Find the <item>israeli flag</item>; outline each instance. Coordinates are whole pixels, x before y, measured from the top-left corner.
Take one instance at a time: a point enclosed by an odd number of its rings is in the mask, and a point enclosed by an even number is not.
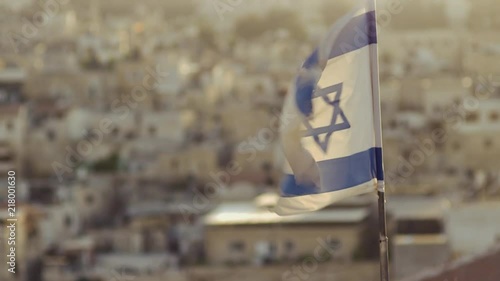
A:
[[[285,176],[281,184],[281,195],[274,210],[278,215],[288,215],[318,210],[342,199],[376,190],[377,186],[383,191],[383,176],[378,67],[377,34],[375,6],[374,0],[362,0],[358,7],[335,23],[318,47],[305,61],[292,86],[283,109],[283,118],[280,130],[282,148],[287,161],[284,168]]]

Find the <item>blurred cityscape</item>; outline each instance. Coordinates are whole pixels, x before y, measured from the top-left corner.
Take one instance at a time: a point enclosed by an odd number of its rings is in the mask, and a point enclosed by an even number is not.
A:
[[[9,273],[8,188],[0,188],[0,280],[46,281],[269,280],[379,281],[376,200],[373,194],[350,199],[314,213],[281,218],[267,210],[276,202],[283,160],[279,147],[279,127],[282,104],[295,73],[332,23],[351,8],[354,1],[300,0],[153,0],[131,1],[109,0],[0,0],[0,179],[3,187],[11,170],[16,172],[17,235],[16,240],[16,274]],[[493,0],[378,0],[378,10],[381,93],[392,273],[394,280],[500,281],[500,106],[500,2]]]

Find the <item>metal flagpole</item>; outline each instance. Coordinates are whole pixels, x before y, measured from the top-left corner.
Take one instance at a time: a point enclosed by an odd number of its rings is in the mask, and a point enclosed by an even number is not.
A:
[[[386,215],[385,206],[386,202],[385,197],[385,189],[384,182],[380,181],[377,185],[378,201],[378,206],[379,228],[379,235],[380,267],[380,281],[389,281],[389,261],[388,240],[386,222]]]
[[[377,168],[378,172],[377,181],[378,207],[379,233],[380,275],[380,281],[389,281],[389,251],[386,221],[386,213],[385,184],[383,177],[383,164],[382,141],[382,132],[380,100],[379,78],[378,73],[379,73],[378,58],[378,41],[377,44],[370,46],[372,81],[372,85],[374,109],[374,126],[376,146],[380,148],[380,153],[377,153],[377,159],[380,164]],[[376,0],[369,0],[371,7],[375,13],[375,22],[374,29],[370,32],[377,32],[376,15]]]

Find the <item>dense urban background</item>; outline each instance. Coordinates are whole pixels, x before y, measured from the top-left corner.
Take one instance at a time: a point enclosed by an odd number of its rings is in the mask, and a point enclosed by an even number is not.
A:
[[[350,199],[314,213],[282,218],[268,211],[276,201],[284,160],[279,148],[279,126],[282,105],[292,79],[303,61],[335,20],[351,9],[353,1],[309,0],[149,0],[135,1],[105,0],[0,0],[0,279],[31,281],[124,281],[190,280],[378,281],[378,245],[376,201],[373,194]],[[500,2],[493,0],[378,0],[380,76],[392,273],[394,280],[500,281],[500,209]],[[15,171],[16,238],[15,273],[9,272],[10,200],[11,171]]]

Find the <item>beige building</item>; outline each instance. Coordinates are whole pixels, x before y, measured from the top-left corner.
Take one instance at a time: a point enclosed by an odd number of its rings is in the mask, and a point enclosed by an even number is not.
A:
[[[203,181],[210,181],[211,179],[210,172],[214,173],[220,170],[218,165],[217,148],[214,146],[209,144],[205,144],[168,152],[158,153],[156,159],[144,169],[144,175],[151,178],[162,179],[184,179],[191,175]]]
[[[207,143],[194,146],[186,146],[182,144],[173,143],[160,139],[140,139],[133,142],[130,142],[123,146],[120,157],[123,163],[127,163],[127,169],[131,174],[140,178],[148,179],[154,181],[158,180],[171,182],[187,179],[190,175],[202,181],[211,181],[210,172],[219,172],[218,157],[218,145]]]
[[[82,109],[74,109],[68,112],[66,120],[66,127],[64,132],[71,141],[78,141],[85,137],[85,134],[99,133],[103,137],[98,139],[105,143],[114,142],[128,142],[133,141],[138,138],[145,139],[159,139],[173,143],[181,143],[185,140],[187,132],[193,127],[196,121],[196,117],[194,112],[190,110],[159,112],[138,112],[132,107],[128,107],[123,103],[120,108],[109,112],[104,113],[99,111]]]
[[[140,137],[145,138],[155,138],[174,143],[184,143],[188,130],[194,127],[196,122],[200,122],[196,118],[195,112],[190,110],[184,110],[182,111],[152,112],[143,113],[141,116],[140,132],[139,133]]]
[[[41,125],[35,128],[30,129],[29,134],[29,138],[27,138],[25,147],[27,167],[31,175],[40,177],[43,176],[50,176],[54,175],[55,171],[51,165],[57,161],[62,164],[66,164],[65,158],[68,153],[66,148],[69,143],[66,135],[65,122],[59,119],[49,119]]]
[[[132,100],[137,108],[146,109],[154,109],[159,105],[157,102],[159,98],[156,88],[159,80],[166,78],[159,73],[155,73],[155,64],[149,64],[145,62],[140,63],[136,62],[121,62],[116,68],[117,85],[119,85],[117,89],[119,93],[116,100]]]
[[[446,143],[446,155],[450,162],[457,166],[457,168],[466,167],[476,169],[493,170],[497,171],[499,167],[498,160],[500,156],[498,137],[500,130],[500,100],[496,99],[488,99],[490,100],[477,102],[475,110],[467,112],[464,118],[460,119],[455,129],[450,134],[449,140]]]
[[[444,76],[435,78],[423,80],[423,85],[425,114],[430,117],[431,116],[439,118],[443,118],[443,112],[452,107],[452,105],[458,103],[471,92],[473,81],[471,77],[448,77]]]
[[[128,115],[122,119],[117,114],[103,114],[89,110],[77,109],[73,109],[59,118],[49,118],[40,123],[37,127],[30,129],[25,148],[29,157],[27,163],[30,170],[35,176],[48,176],[57,175],[59,179],[68,177],[75,173],[76,167],[83,163],[94,162],[104,159],[112,154],[116,148],[116,143],[127,138],[136,132],[133,121],[134,121],[133,114]],[[106,121],[105,125],[101,125]]]
[[[214,66],[209,76],[206,76],[207,84],[207,100],[211,105],[216,104],[221,101],[225,99],[231,98],[233,92],[237,81],[237,76],[244,73],[242,67],[236,64],[229,61],[219,61],[217,65]]]
[[[351,260],[358,245],[363,223],[368,216],[367,208],[327,209],[298,216],[281,217],[269,211],[267,203],[261,204],[265,201],[261,195],[255,202],[239,202],[223,203],[206,215],[204,219],[205,227],[205,248],[208,262],[212,264],[239,263],[261,263],[269,261],[290,260],[311,256],[317,251],[327,252],[332,250],[333,259]],[[265,193],[263,196],[272,196]]]
[[[40,226],[43,238],[42,243],[44,247],[47,247],[60,244],[62,241],[76,237],[82,229],[82,223],[80,214],[78,210],[74,208],[73,202],[69,202],[63,204],[50,206],[45,209],[46,215],[41,222]]]
[[[276,105],[274,106],[281,105],[277,95],[277,88],[272,78],[267,75],[257,74],[245,74],[245,78],[236,80],[234,89],[234,93],[233,98],[247,104]]]
[[[476,30],[492,30],[493,33],[494,28],[500,26],[500,21],[496,15],[498,12],[497,2],[494,0],[476,0],[471,5],[470,26]]]
[[[462,34],[453,30],[443,29],[435,29],[433,30],[413,30],[395,31],[381,34],[380,45],[380,58],[388,58],[388,62],[393,62],[402,63],[404,67],[403,73],[424,74],[440,73],[449,69],[454,70],[460,69],[460,64],[461,48],[463,44]]]
[[[451,209],[448,217],[450,242],[455,252],[465,256],[472,254],[478,254],[488,250],[494,245],[500,242],[500,224],[498,224],[498,215],[500,212],[500,202],[495,200],[487,200],[491,198],[488,196],[485,201],[478,201],[461,204]]]
[[[9,229],[6,228],[9,224],[7,221],[8,217],[7,212],[7,207],[0,209],[1,218],[0,216],[0,248],[3,253],[7,253],[0,255],[0,260],[3,269],[0,273],[0,278],[3,280],[14,280],[14,275],[7,271],[8,266],[7,263],[8,259],[7,255],[10,251],[9,250],[11,246],[9,244],[8,246]]]
[[[499,132],[484,131],[472,134],[464,134],[456,133],[450,134],[450,138],[446,143],[446,155],[449,162],[450,163],[459,170],[463,168],[481,169],[494,171],[498,171],[499,165],[498,160],[500,156],[500,150],[499,152],[500,143],[498,139]]]
[[[498,75],[500,72],[499,68],[500,60],[500,52],[495,54],[496,53],[491,53],[472,51],[464,54],[464,60],[463,64],[464,66],[464,70],[468,73],[476,75],[481,75],[487,77],[490,75]]]
[[[123,141],[128,139],[132,139],[138,136],[138,121],[132,108],[123,106],[123,110],[108,112],[105,113],[93,110],[81,109],[73,109],[67,113],[66,121],[66,128],[65,133],[71,141],[78,141],[84,138],[87,133],[94,133],[91,131],[98,131],[99,135],[102,135],[103,139],[101,142]]]
[[[401,97],[399,100],[399,109],[402,110],[415,111],[419,111],[423,112],[424,108],[424,100],[422,97],[424,89],[425,81],[422,79],[415,77],[409,77],[401,80],[401,84],[400,91]]]
[[[117,207],[114,203],[114,178],[110,176],[89,176],[82,179],[73,187],[73,195],[75,207],[79,210],[77,215],[80,219],[83,227],[101,225],[104,223],[108,223],[112,218],[113,213]]]
[[[484,30],[484,29],[468,33],[464,40],[464,44],[462,54],[462,65],[464,72],[470,75],[479,75],[487,77],[490,75],[498,75],[500,71],[498,67],[500,59],[500,50],[498,46],[500,39],[498,32],[491,30]],[[475,7],[479,4],[476,2],[471,6]],[[483,19],[486,17],[475,17]]]
[[[383,113],[390,113],[382,115],[382,117],[388,119],[388,115],[391,113],[396,113],[399,109],[400,102],[402,93],[401,94],[401,90],[402,84],[399,79],[385,79],[381,81],[380,87],[381,89],[380,95],[381,93],[381,105]]]
[[[266,145],[259,145],[261,144],[254,145],[250,142],[244,142],[239,145],[234,152],[232,162],[235,166],[239,167],[240,171],[232,177],[234,181],[239,180],[272,185],[278,182],[282,175],[280,157],[277,151],[281,151],[276,142]]]
[[[277,119],[273,119],[273,115],[267,110],[256,108],[244,103],[232,102],[216,109],[215,119],[220,123],[224,134],[227,140],[231,142],[239,142],[253,138],[260,137],[266,141],[260,141],[261,144],[267,141],[271,138],[277,139],[279,121],[273,123],[272,121]]]
[[[25,154],[25,148],[24,146],[26,138],[26,132],[28,123],[27,120],[27,111],[25,107],[21,105],[11,104],[13,105],[0,105],[0,172],[4,174],[11,170],[15,170],[18,174],[23,168],[23,162]]]
[[[39,228],[40,218],[44,215],[42,210],[31,206],[25,205],[21,206],[17,204],[16,209],[16,217],[17,219],[15,231],[15,245],[9,245],[6,238],[9,237],[9,231],[6,227],[12,222],[6,220],[10,218],[6,216],[7,212],[6,208],[1,209],[0,225],[1,229],[0,234],[0,248],[3,254],[0,257],[0,261],[3,265],[0,274],[3,280],[17,280],[14,275],[7,271],[7,254],[10,253],[10,247],[15,246],[16,251],[15,254],[16,266],[15,270],[18,276],[24,274],[27,260],[37,255],[42,251],[41,244],[41,233]]]
[[[442,198],[409,196],[392,196],[387,205],[387,210],[394,219],[396,229],[394,235],[392,236],[393,254],[392,262],[396,278],[402,278],[416,273],[425,268],[433,267],[448,262],[451,257],[452,252],[446,227],[446,216],[450,206],[450,202]]]
[[[15,170],[19,174],[23,168],[24,150],[24,144],[28,123],[28,112],[26,107],[22,104],[23,98],[22,89],[26,80],[26,75],[25,71],[14,64],[0,58],[0,172],[5,175],[9,170]]]
[[[93,70],[89,71],[80,69],[80,60],[74,55],[75,49],[74,42],[70,41],[66,42],[64,41],[57,41],[38,47],[37,54],[32,58],[33,70],[30,74],[23,89],[26,96],[31,100],[54,99],[59,99],[59,103],[102,108],[111,104],[113,100],[118,97],[112,94],[116,92],[117,84],[117,78],[115,73],[102,70]]]

